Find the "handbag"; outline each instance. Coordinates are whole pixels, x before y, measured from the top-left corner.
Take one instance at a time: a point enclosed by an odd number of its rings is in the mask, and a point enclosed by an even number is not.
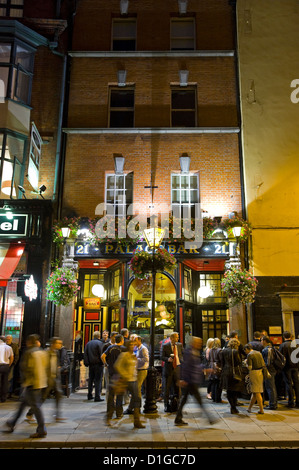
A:
[[[236,370],[234,364],[233,349],[232,351],[232,361],[233,375],[232,377],[234,381],[238,382],[242,381],[242,378],[241,373],[238,365],[237,369]]]

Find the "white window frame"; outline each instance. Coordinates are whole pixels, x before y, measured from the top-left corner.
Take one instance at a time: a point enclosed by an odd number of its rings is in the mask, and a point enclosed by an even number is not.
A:
[[[185,208],[189,209],[189,218],[191,215],[192,206],[193,208],[196,204],[200,202],[199,183],[199,172],[178,173],[172,172],[171,175],[171,204],[174,214],[178,214],[176,208],[179,208],[179,213],[182,216],[187,216],[187,212]],[[190,186],[190,176],[196,176],[197,180],[197,186],[194,190]],[[188,182],[188,189],[182,188],[182,177],[187,177],[189,181]],[[173,188],[173,177],[179,177],[179,188]],[[179,202],[173,202],[173,191],[179,191]],[[188,193],[187,201],[182,201],[182,197],[183,191]],[[192,201],[191,192],[196,192],[197,197],[196,201]]]
[[[106,208],[108,205],[113,208],[113,214],[120,216],[126,216],[127,208],[128,204],[133,203],[133,179],[134,177],[133,172],[119,174],[111,172],[112,173],[106,173],[105,178],[105,200]],[[132,174],[132,201],[128,203],[126,195],[128,188],[126,188],[126,178]],[[124,177],[124,182],[123,189],[116,188],[116,183],[117,177]],[[108,177],[114,177],[114,185],[113,189],[108,188]],[[117,198],[116,191],[122,191],[123,195],[123,201],[116,201],[116,196]],[[113,203],[109,202],[107,195],[108,191],[113,191]],[[111,210],[107,212],[111,215]],[[121,212],[118,208],[122,208]]]

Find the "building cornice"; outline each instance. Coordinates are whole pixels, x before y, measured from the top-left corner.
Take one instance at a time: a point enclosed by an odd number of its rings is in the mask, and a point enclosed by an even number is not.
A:
[[[240,127],[211,127],[173,128],[134,128],[63,128],[63,132],[67,134],[173,134],[205,134],[207,133],[212,134],[231,134],[240,132]]]
[[[187,58],[210,57],[210,58],[217,57],[235,57],[235,50],[198,50],[196,51],[69,51],[68,55],[75,58],[123,58],[121,59],[130,58],[175,58]]]

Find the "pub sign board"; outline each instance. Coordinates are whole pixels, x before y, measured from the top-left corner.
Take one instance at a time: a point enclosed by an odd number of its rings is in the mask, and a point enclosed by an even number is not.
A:
[[[9,237],[11,238],[15,236],[20,237],[24,237],[27,235],[28,215],[26,214],[12,214],[11,218],[8,218],[6,213],[4,214],[0,214],[0,238],[5,237]]]
[[[75,245],[75,257],[85,257],[104,256],[108,257],[125,255],[128,256],[132,255],[134,251],[150,251],[147,245],[143,243],[132,246],[125,246],[115,243],[104,243],[96,246],[86,242],[77,242]],[[165,243],[164,248],[170,253],[176,256],[190,256],[199,255],[197,256],[227,258],[229,255],[229,243],[225,241],[219,241],[215,242],[204,242],[201,248],[185,248],[184,243]]]

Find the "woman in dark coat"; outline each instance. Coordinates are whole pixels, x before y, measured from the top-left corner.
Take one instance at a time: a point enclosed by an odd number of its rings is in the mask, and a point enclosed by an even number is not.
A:
[[[240,343],[236,338],[232,338],[229,342],[226,348],[221,351],[221,366],[222,370],[221,379],[221,388],[227,391],[227,397],[231,407],[231,413],[234,414],[240,413],[239,412],[236,406],[239,393],[243,391],[244,385],[243,380],[238,381],[233,378],[233,362],[234,364],[235,374],[240,368],[240,375],[242,378],[241,372],[242,360],[238,349]]]

